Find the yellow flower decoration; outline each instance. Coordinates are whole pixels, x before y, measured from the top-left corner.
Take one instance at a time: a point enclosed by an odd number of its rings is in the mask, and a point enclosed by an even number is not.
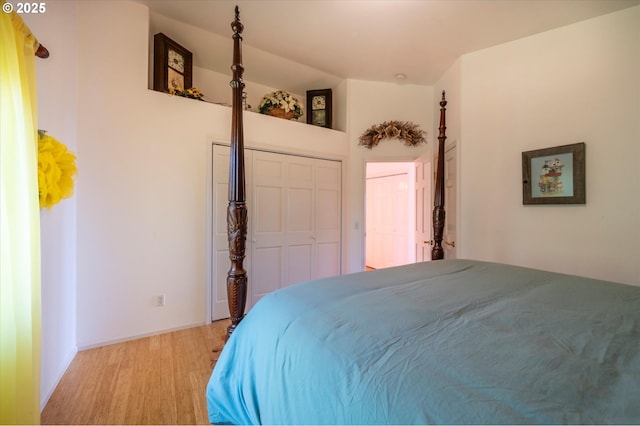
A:
[[[39,130],[38,157],[38,174],[39,196],[40,207],[49,209],[54,205],[58,203],[61,199],[70,197],[73,193],[74,185],[74,179],[77,173],[76,163],[75,165],[76,156],[72,153],[68,151],[66,146],[54,138],[46,134],[46,131]]]
[[[195,87],[187,89],[186,90],[180,87],[170,87],[169,90],[169,94],[184,97],[200,100],[205,96]]]

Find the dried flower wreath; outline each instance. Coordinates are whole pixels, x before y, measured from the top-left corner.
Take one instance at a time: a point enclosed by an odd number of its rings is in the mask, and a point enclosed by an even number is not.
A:
[[[403,122],[395,120],[372,126],[365,131],[359,138],[359,144],[371,149],[375,146],[382,140],[386,138],[395,138],[403,140],[405,146],[415,146],[426,142],[424,131],[420,129],[418,125],[410,122]]]

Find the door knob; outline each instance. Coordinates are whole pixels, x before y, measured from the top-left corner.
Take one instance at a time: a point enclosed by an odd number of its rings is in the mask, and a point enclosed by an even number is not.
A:
[[[427,245],[431,245],[433,244],[433,240],[427,240],[422,242]]]
[[[444,243],[449,246],[453,248],[455,248],[455,241],[450,242],[446,241]]]

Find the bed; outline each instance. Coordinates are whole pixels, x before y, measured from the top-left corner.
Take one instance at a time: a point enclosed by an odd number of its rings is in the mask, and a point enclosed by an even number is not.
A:
[[[499,264],[465,260],[441,260],[302,283],[275,292],[262,298],[250,311],[227,342],[212,375],[206,392],[211,423],[258,424],[627,424],[640,423],[640,287],[636,287]]]
[[[247,280],[243,264],[247,214],[244,196],[244,186],[241,96],[243,71],[240,50],[242,28],[237,7],[234,23],[233,101],[228,225],[231,266],[227,280],[231,322],[226,343],[208,383],[206,393],[210,422],[219,424],[477,424],[640,423],[640,287],[626,285],[501,264],[468,260],[442,260],[441,242],[445,216],[443,180],[446,100],[442,98],[434,212],[434,261],[301,283],[266,295],[244,316]]]

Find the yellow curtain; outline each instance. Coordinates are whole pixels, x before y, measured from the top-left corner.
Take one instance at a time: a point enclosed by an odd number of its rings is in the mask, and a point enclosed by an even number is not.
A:
[[[17,14],[0,12],[0,252],[0,424],[40,424],[40,358],[41,344],[40,263],[40,232],[37,172],[37,124],[35,70],[35,52],[38,42]]]

